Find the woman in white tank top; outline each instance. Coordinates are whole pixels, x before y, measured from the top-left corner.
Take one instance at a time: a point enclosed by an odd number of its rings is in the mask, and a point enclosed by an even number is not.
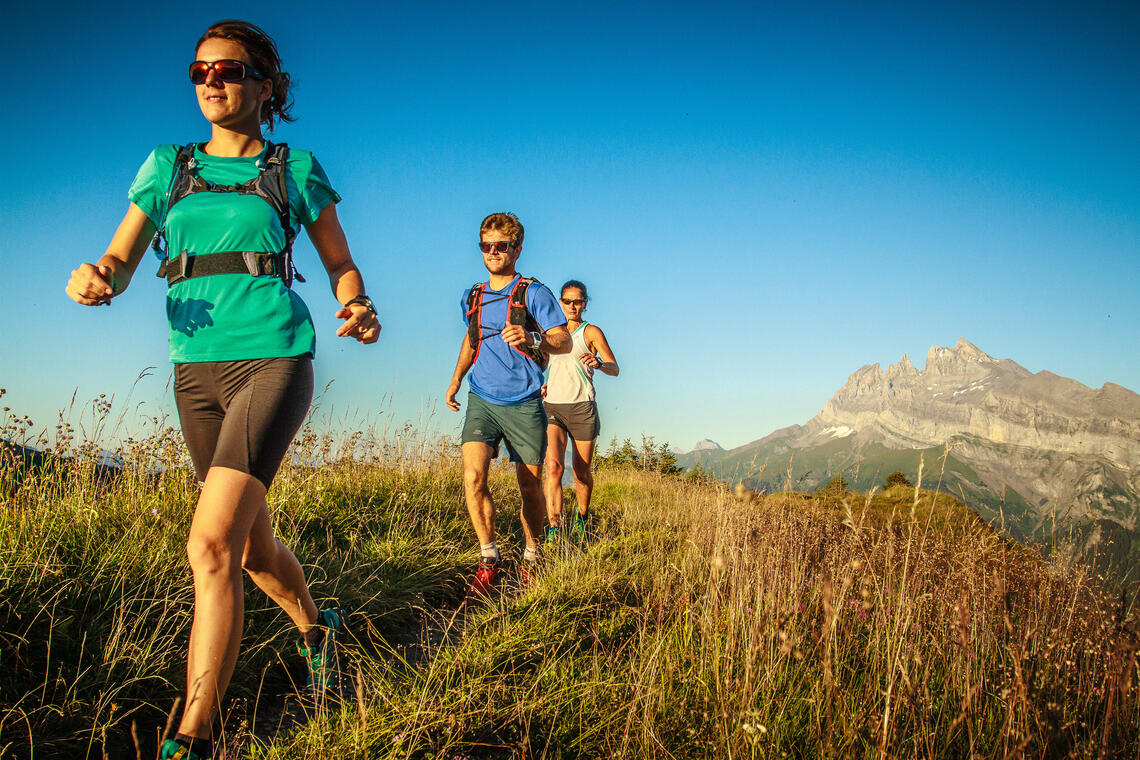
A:
[[[577,510],[571,528],[574,538],[580,542],[585,540],[589,505],[593,486],[591,463],[600,429],[593,380],[595,370],[613,376],[619,375],[619,366],[602,330],[595,325],[585,322],[582,317],[588,301],[586,286],[577,280],[570,280],[561,288],[561,303],[573,341],[570,353],[550,356],[547,367],[547,382],[543,387],[544,403],[548,418],[547,436],[548,440],[545,462],[546,499],[549,524],[546,531],[546,544],[556,544],[562,527],[562,481],[568,437],[573,439],[572,461],[577,501]]]

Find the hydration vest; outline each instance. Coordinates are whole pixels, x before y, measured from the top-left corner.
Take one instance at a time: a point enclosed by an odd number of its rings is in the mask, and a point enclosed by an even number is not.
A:
[[[157,276],[167,279],[168,287],[187,279],[218,274],[245,273],[255,276],[273,276],[281,278],[287,287],[291,287],[294,277],[301,282],[305,281],[293,264],[292,247],[296,232],[290,224],[290,211],[285,178],[285,169],[289,151],[288,144],[267,142],[265,158],[259,162],[259,174],[249,181],[235,185],[219,185],[205,181],[199,174],[195,157],[196,143],[189,143],[179,150],[160,228],[156,232],[152,245],[162,259]],[[191,256],[185,250],[176,258],[170,259],[167,252],[166,220],[172,207],[185,198],[198,192],[232,193],[257,195],[272,207],[278,218],[285,235],[285,244],[281,252],[231,251]]]
[[[528,332],[544,332],[526,307],[526,293],[532,284],[543,285],[534,278],[520,277],[507,297],[509,304],[506,324],[523,326]],[[467,300],[468,334],[469,343],[475,353],[474,362],[477,358],[483,340],[500,334],[502,330],[492,330],[486,333],[480,320],[484,294],[489,283],[478,283],[471,288]],[[544,369],[549,358],[542,352],[527,345],[521,348],[512,346],[518,352],[537,364],[540,368]]]

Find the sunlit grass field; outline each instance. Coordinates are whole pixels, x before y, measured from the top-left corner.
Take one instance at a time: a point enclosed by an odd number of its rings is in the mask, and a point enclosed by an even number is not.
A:
[[[463,502],[458,450],[406,430],[387,436],[302,434],[269,496],[280,536],[305,563],[319,606],[336,604],[352,611],[342,701],[283,721],[278,707],[304,673],[286,617],[248,583],[245,636],[221,731],[228,757],[281,758],[970,758],[1140,757],[1140,616],[1133,600],[1113,594],[1091,570],[1051,563],[997,533],[948,496],[899,485],[872,495],[835,489],[817,495],[737,493],[716,483],[624,467],[598,471],[591,541],[550,551],[535,585],[516,590],[509,573],[505,593],[489,601],[463,602],[477,548]],[[115,476],[100,468],[99,444],[62,427],[48,456],[29,471],[9,447],[0,466],[0,758],[85,758],[150,758],[181,688],[193,593],[183,548],[197,489],[177,432],[155,419],[149,433],[118,447]],[[492,480],[506,546],[521,554],[517,495],[510,470],[496,466]],[[19,440],[21,419],[6,412],[4,438]]]

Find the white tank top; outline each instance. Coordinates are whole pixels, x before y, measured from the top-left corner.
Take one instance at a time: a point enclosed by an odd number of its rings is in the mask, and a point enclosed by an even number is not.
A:
[[[591,353],[586,343],[585,332],[588,323],[584,322],[572,335],[572,347],[570,353],[549,355],[547,369],[547,389],[546,402],[558,404],[583,402],[592,400],[596,397],[593,382],[594,369],[583,364],[579,358],[583,353]]]

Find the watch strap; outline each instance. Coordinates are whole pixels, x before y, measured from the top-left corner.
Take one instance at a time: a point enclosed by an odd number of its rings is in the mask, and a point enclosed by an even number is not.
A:
[[[366,295],[362,294],[354,297],[344,304],[346,307],[354,304],[358,304],[364,306],[370,310],[373,314],[377,313],[375,306],[371,299]]]

